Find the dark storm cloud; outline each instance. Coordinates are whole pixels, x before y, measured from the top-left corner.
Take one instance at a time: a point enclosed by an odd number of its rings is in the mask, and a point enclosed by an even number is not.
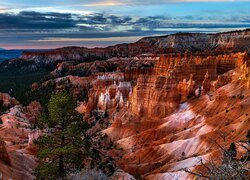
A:
[[[25,11],[17,14],[11,13],[4,13],[0,14],[0,29],[54,29],[71,28],[75,27],[75,23],[73,19],[71,14],[67,14],[65,13],[63,14],[51,12],[47,13],[29,12],[25,12]]]
[[[99,13],[94,13],[96,14],[81,16],[79,14],[78,18],[79,16],[79,22],[85,23],[88,24],[106,24],[107,22],[107,18],[103,15],[105,14]]]
[[[101,25],[104,27],[112,27],[116,25],[127,25],[132,24],[132,17],[121,17],[113,15],[107,15],[100,13],[91,14],[87,15],[72,14],[68,13],[59,13],[51,12],[43,13],[31,11],[31,12],[24,11],[16,14],[12,13],[0,13],[0,29],[8,29],[23,30],[27,29],[32,31],[35,29],[39,30],[49,29],[47,30],[54,29],[66,29],[82,27],[79,29],[88,30],[94,30],[96,25]],[[80,25],[84,23],[86,25]]]
[[[120,31],[131,31],[133,30],[142,31],[143,28],[149,30],[153,31],[158,28],[226,28],[249,27],[249,17],[236,17],[233,19],[238,19],[238,21],[233,21],[237,23],[226,23],[228,20],[223,20],[219,21],[224,23],[203,23],[203,21],[210,20],[210,18],[204,19],[196,19],[196,17],[192,16],[177,17],[153,16],[138,18],[127,16],[123,16],[109,15],[102,13],[97,13],[85,15],[65,13],[61,13],[49,12],[45,13],[30,11],[23,11],[16,14],[12,13],[0,13],[0,30],[12,31],[21,32],[32,32],[47,31],[48,33],[52,33],[51,30],[63,31],[67,32],[73,30],[78,32],[99,31],[106,31],[110,32],[115,30],[120,25]],[[193,23],[188,23],[195,20],[199,22]]]
[[[112,15],[110,16],[108,16],[108,21],[109,19],[110,24],[115,25],[128,25],[132,23],[133,22],[131,17],[120,17]]]

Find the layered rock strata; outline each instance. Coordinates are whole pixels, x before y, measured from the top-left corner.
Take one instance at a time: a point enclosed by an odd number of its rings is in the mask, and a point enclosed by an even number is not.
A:
[[[189,51],[193,53],[198,52],[204,52],[223,53],[224,51],[229,52],[241,52],[250,50],[249,42],[250,36],[250,30],[249,29],[245,30],[213,34],[187,33],[182,33],[171,35],[155,37],[146,37],[134,43],[117,45],[104,48],[95,48],[91,49],[83,47],[72,47],[60,48],[55,50],[44,52],[24,52],[20,59],[26,60],[30,60],[39,62],[44,61],[42,62],[61,61],[72,60],[76,61],[85,60],[89,61],[93,59],[97,60],[104,59],[108,59],[114,57],[133,57],[137,55],[151,53],[156,54],[176,52],[182,52]]]

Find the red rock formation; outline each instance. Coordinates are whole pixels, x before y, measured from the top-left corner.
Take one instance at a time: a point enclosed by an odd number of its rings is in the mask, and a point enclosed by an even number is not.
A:
[[[202,83],[202,93],[205,94],[209,92],[211,88],[211,82],[209,76],[209,74],[208,71],[204,77],[204,79]]]
[[[147,54],[151,53],[156,54],[167,52],[169,53],[174,52],[183,52],[187,51],[194,52],[209,52],[220,53],[225,51],[230,52],[238,52],[249,51],[250,30],[242,30],[244,31],[239,31],[211,34],[189,33],[182,33],[171,35],[156,37],[147,37],[140,40],[134,43],[117,45],[104,48],[96,48],[90,49],[83,47],[71,47],[61,48],[49,51],[43,52],[24,52],[20,59],[38,61],[48,63],[52,61],[59,61],[72,60],[77,61],[82,60],[103,59],[108,59],[114,57],[133,57],[140,54]]]
[[[28,106],[25,107],[25,113],[26,117],[29,121],[31,124],[35,124],[36,121],[37,123],[37,119],[41,112],[41,104],[39,102],[33,101],[35,102],[31,102]]]
[[[137,82],[136,86],[135,86],[128,105],[131,109],[133,113],[139,116],[158,117],[163,117],[173,112],[177,109],[180,102],[183,102],[194,95],[197,87],[203,87],[203,93],[206,93],[210,91],[212,87],[211,81],[216,80],[218,76],[217,71],[224,72],[241,65],[249,60],[247,53],[234,53],[223,55],[212,56],[205,54],[192,55],[191,53],[186,53],[182,54],[178,53],[179,54],[162,55],[157,62],[154,69],[150,68],[145,69],[138,65],[136,68],[126,68],[123,77],[123,74],[119,72],[113,73],[100,73],[92,76],[92,78],[97,78],[93,83],[93,88],[91,94],[92,97],[83,109],[89,112],[93,110],[97,105],[98,108],[103,110],[115,107],[117,101],[110,101],[116,96],[117,90],[114,84],[117,84],[125,79]],[[129,91],[122,92],[124,99],[128,98]],[[218,86],[221,80],[213,85]],[[228,63],[231,66],[227,66]],[[188,82],[187,79],[191,79]]]
[[[36,102],[32,102],[28,107],[24,108],[20,105],[16,105],[10,109],[8,114],[4,114],[0,117],[1,121],[0,126],[0,172],[3,179],[25,179],[29,180],[34,179],[33,173],[32,169],[36,167],[35,157],[32,155],[34,152],[34,148],[31,147],[32,141],[35,137],[31,129],[32,125],[31,124],[32,119],[39,114],[40,104]]]
[[[220,56],[212,56],[198,55],[194,56],[188,52],[184,54],[178,54],[162,55],[155,65],[154,72],[155,75],[148,75],[140,76],[137,81],[137,84],[134,89],[132,98],[130,102],[133,113],[139,116],[158,117],[163,117],[175,111],[181,101],[186,101],[188,97],[193,96],[196,88],[202,85],[203,90],[202,93],[205,94],[211,90],[211,81],[216,80],[218,75],[217,70],[221,72],[230,70],[236,67],[236,64],[240,64],[248,60],[246,57],[246,53],[239,53]],[[188,83],[187,81],[191,74],[192,76],[191,80]],[[228,63],[231,66],[226,66]]]
[[[203,95],[200,97],[192,100],[188,99],[185,103],[181,104],[174,113],[167,115],[164,119],[156,118],[152,122],[151,118],[141,116],[139,121],[134,118],[132,109],[132,115],[129,109],[120,110],[116,116],[120,118],[117,124],[103,131],[115,144],[115,149],[110,150],[110,154],[114,157],[120,168],[133,175],[140,175],[145,179],[170,179],[174,178],[185,179],[190,179],[194,177],[182,170],[188,168],[194,170],[201,169],[200,164],[197,158],[202,158],[205,163],[212,159],[215,163],[219,163],[220,150],[219,146],[214,143],[214,141],[223,146],[229,147],[232,142],[238,142],[245,139],[247,133],[250,128],[248,113],[250,109],[249,103],[250,99],[250,93],[246,86],[246,81],[239,79],[242,73],[240,70],[229,71],[225,76],[231,76],[232,80],[213,92],[212,96]],[[153,80],[149,83],[149,79],[157,79],[152,77],[144,79],[140,76],[137,86],[145,84],[152,89],[151,98],[144,102],[144,107],[153,102],[155,97],[153,92],[158,93],[160,89],[155,89]],[[147,97],[143,94],[137,92],[146,92],[150,90],[139,91],[135,86],[132,100],[137,97]],[[159,106],[163,106],[165,92],[161,91],[161,99],[157,100]],[[143,113],[154,111],[149,109]],[[157,86],[160,88],[160,82]],[[224,142],[224,135],[226,139]]]
[[[105,90],[108,86],[112,86],[111,85],[119,83],[120,81],[124,81],[124,78],[123,73],[101,73],[94,75],[96,76],[96,80],[93,83],[93,90],[96,91],[101,91]]]
[[[219,75],[217,80],[215,81],[214,81],[213,85],[213,89],[214,91],[225,85],[230,83],[232,80],[232,76],[227,73],[226,73],[222,75]]]
[[[6,93],[1,93],[0,91],[0,101],[1,103],[0,104],[5,106],[12,107],[19,104],[19,102],[14,98],[13,98]]]
[[[181,54],[177,53],[179,54],[162,55],[159,60],[156,64],[154,70],[156,75],[168,75],[170,72],[175,73],[178,80],[181,81],[188,78],[193,73],[193,79],[197,81],[202,82],[206,73],[208,72],[210,76],[210,80],[215,80],[219,74],[222,74],[237,67],[240,67],[245,62],[250,60],[248,53],[244,53],[234,53],[211,56],[205,54],[195,55],[195,56],[189,53]]]
[[[177,83],[178,83],[174,77],[150,76],[140,76],[137,81],[137,85],[133,88],[133,93],[130,101],[131,105],[131,109],[133,113],[139,116],[158,117],[163,117],[171,113],[173,113],[176,108],[178,108],[181,99],[180,95],[177,90]]]
[[[125,81],[136,81],[140,75],[149,75],[153,74],[153,68],[151,67],[128,67],[125,69],[124,76]]]
[[[189,79],[188,82],[185,78],[183,81],[179,82],[177,89],[181,96],[181,101],[183,102],[185,101],[190,97],[194,96],[195,90],[195,81],[193,79],[193,75],[191,74]]]
[[[4,141],[0,138],[0,161],[2,161],[2,163],[6,163],[7,165],[11,165],[11,163],[10,158],[6,149],[6,145]]]
[[[134,75],[139,76],[133,89],[126,106],[122,106],[118,110],[113,106],[108,106],[104,98],[109,100],[114,98],[117,91],[114,85],[101,85],[98,90],[105,89],[106,93],[103,94],[102,102],[106,103],[105,108],[109,109],[109,122],[112,122],[112,126],[103,131],[115,144],[113,149],[108,153],[115,158],[120,168],[133,175],[140,175],[146,179],[157,179],[161,178],[168,179],[172,177],[188,179],[190,175],[184,172],[182,168],[193,168],[194,170],[200,168],[196,160],[197,157],[201,157],[206,161],[211,157],[214,159],[219,159],[219,148],[208,137],[218,140],[219,145],[224,143],[228,146],[232,141],[237,142],[245,137],[248,129],[250,129],[247,116],[250,106],[247,105],[250,95],[247,86],[249,82],[249,70],[247,66],[249,58],[247,53],[234,53],[219,55],[198,54],[194,55],[187,53],[183,54],[174,54],[162,56],[156,63],[154,72],[142,73],[137,73],[138,69],[133,72],[128,72],[127,75],[131,74],[130,79]],[[202,92],[195,98],[189,98],[194,96],[196,87],[202,87]],[[226,142],[220,136],[220,132],[225,132],[230,140]],[[242,67],[240,71],[238,67]]]
[[[35,157],[32,155],[33,151],[30,151],[29,144],[28,145],[29,138],[29,134],[31,126],[28,122],[28,120],[8,114],[6,114],[1,116],[3,123],[0,127],[0,136],[6,143],[5,148],[8,153],[11,164],[7,164],[0,161],[0,171],[3,175],[3,179],[25,179],[29,180],[34,179],[32,168],[33,170],[36,166]],[[7,155],[6,157],[8,161]]]

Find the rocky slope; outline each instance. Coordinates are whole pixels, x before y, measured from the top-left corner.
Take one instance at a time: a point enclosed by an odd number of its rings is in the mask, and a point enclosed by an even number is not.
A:
[[[250,37],[250,31],[248,28],[248,30],[228,32],[213,34],[196,34],[191,33],[183,34],[181,33],[172,35],[157,37],[151,37],[147,38],[147,37],[140,40],[137,42],[144,43],[150,43],[150,44],[159,48],[172,50],[173,51],[185,52],[186,51],[194,52],[201,51],[199,52],[209,51],[213,50],[213,52],[228,51],[244,51],[249,50],[250,47],[248,42]]]
[[[112,126],[106,126],[98,125],[97,129],[101,130],[101,135],[104,140],[103,144],[112,141],[114,146],[108,148],[105,152],[114,158],[120,168],[138,178],[149,179],[191,179],[194,177],[184,171],[185,167],[195,171],[202,168],[199,159],[207,163],[212,159],[216,163],[220,163],[220,148],[216,143],[222,146],[228,147],[232,142],[236,143],[240,153],[241,145],[240,141],[245,139],[249,129],[250,129],[248,117],[250,93],[249,89],[250,79],[249,69],[248,65],[250,61],[248,53],[232,53],[214,56],[210,56],[205,54],[196,56],[189,56],[184,54],[166,55],[162,56],[156,63],[154,69],[147,74],[140,75],[134,85],[130,81],[126,82],[124,78],[127,73],[125,70],[124,77],[117,73],[112,74],[106,73],[93,79],[93,87],[89,96],[89,101],[81,105],[82,111],[88,121],[93,123],[93,119],[89,115],[90,112],[96,111],[100,113],[107,113],[109,117],[105,120]],[[119,86],[125,84],[127,86]]]
[[[250,127],[249,116],[250,104],[249,81],[241,79],[242,75],[242,70],[233,70],[223,75],[231,79],[218,89],[209,91],[209,93],[186,101],[175,106],[168,106],[173,100],[164,99],[164,94],[156,91],[161,97],[156,104],[152,104],[143,114],[134,113],[133,104],[131,108],[125,107],[117,112],[114,121],[113,126],[103,131],[115,144],[115,148],[110,150],[110,154],[117,162],[122,169],[137,177],[143,177],[143,179],[192,179],[192,176],[184,171],[185,167],[195,171],[201,167],[199,159],[201,159],[205,162],[212,161],[219,164],[220,149],[216,142],[222,146],[228,147],[234,141],[240,150],[240,141],[245,139]],[[165,105],[169,107],[165,109],[173,111],[166,113],[163,108],[158,108]],[[153,111],[157,111],[151,117],[147,114]],[[134,90],[134,93],[140,96]],[[153,100],[155,96],[151,96]],[[176,105],[178,101],[174,101]]]
[[[39,114],[41,108],[39,103],[35,102],[26,107],[22,107],[21,105],[17,105],[13,98],[11,98],[13,102],[9,106],[14,106],[7,111],[7,112],[0,116],[1,123],[0,124],[0,171],[2,179],[34,179],[33,172],[33,168],[37,165],[34,156],[34,152],[35,150],[32,143],[34,139],[38,137],[40,131],[32,130],[32,125],[34,121]]]
[[[195,33],[181,34],[183,33],[178,34],[156,37],[147,37],[140,40],[134,43],[117,45],[104,48],[95,48],[91,49],[83,47],[71,47],[61,48],[46,52],[24,52],[21,57],[21,59],[28,60],[33,60],[38,62],[63,61],[71,60],[78,61],[89,61],[107,59],[114,57],[133,57],[140,54],[148,53],[152,53],[157,54],[165,52],[183,52],[187,51],[194,52],[209,52],[213,51],[213,53],[221,52],[226,51],[230,52],[247,51],[249,52],[250,48],[249,42],[250,38],[250,30],[248,30],[229,32],[213,34],[203,34]]]

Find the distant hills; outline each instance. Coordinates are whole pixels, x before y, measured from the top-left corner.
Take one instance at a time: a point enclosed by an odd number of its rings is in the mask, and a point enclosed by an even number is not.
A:
[[[70,47],[65,47],[56,49],[49,51],[38,51],[40,52],[32,51],[27,51],[23,52],[20,58],[26,60],[33,60],[41,62],[54,61],[61,61],[70,60],[77,61],[82,60],[86,61],[99,60],[105,60],[114,57],[133,57],[140,54],[146,54],[151,53],[155,54],[170,53],[182,53],[186,52],[197,53],[212,52],[216,54],[227,51],[228,52],[242,52],[246,51],[250,53],[250,29],[246,29],[246,30],[216,33],[217,34],[195,33],[180,33],[169,35],[163,36],[149,37],[145,37],[134,43],[125,44],[120,44],[103,48]]]
[[[0,62],[2,62],[10,59],[17,58],[22,54],[23,50],[6,50],[2,48],[0,48]]]

